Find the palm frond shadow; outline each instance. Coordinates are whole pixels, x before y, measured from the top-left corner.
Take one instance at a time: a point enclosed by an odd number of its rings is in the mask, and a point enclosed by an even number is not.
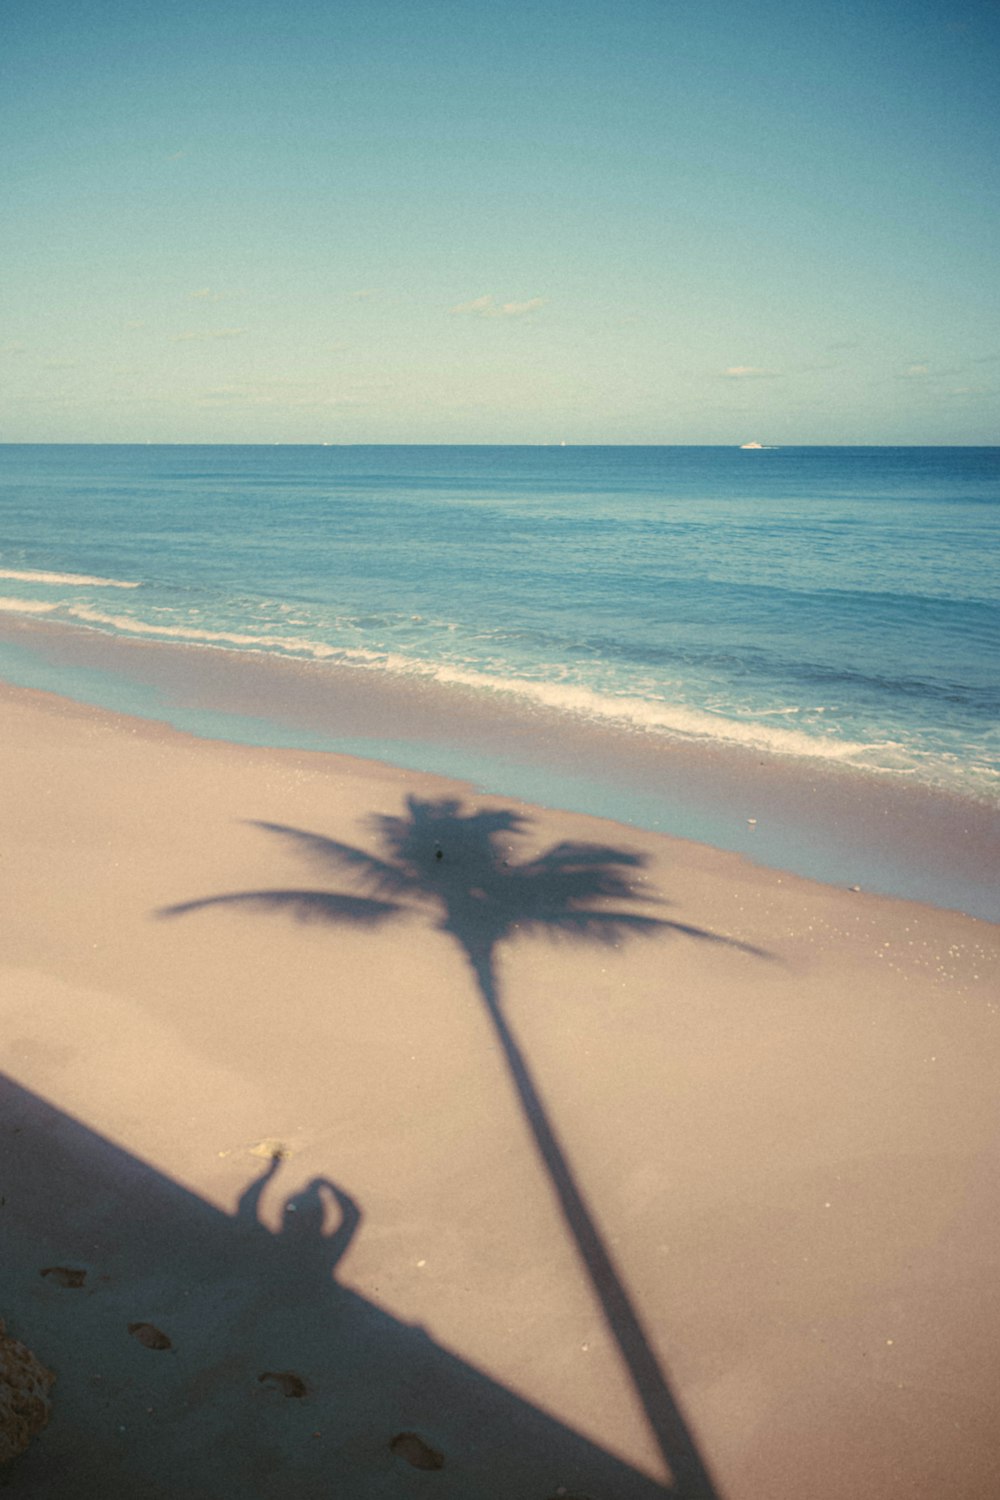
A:
[[[167,908],[159,915],[175,917],[213,906],[237,906],[263,912],[286,912],[302,923],[348,924],[373,928],[400,913],[398,904],[322,891],[282,889],[243,892],[195,900]]]
[[[289,913],[299,920],[372,927],[416,912],[432,919],[464,952],[564,1218],[657,1445],[673,1477],[676,1493],[688,1500],[718,1500],[718,1492],[623,1281],[579,1187],[525,1059],[504,1015],[497,979],[496,950],[501,941],[532,934],[617,946],[630,937],[679,936],[710,944],[729,946],[765,959],[766,952],[712,931],[633,908],[660,904],[657,897],[636,883],[644,856],[612,846],[566,841],[524,861],[513,858],[515,840],[528,827],[528,818],[508,808],[464,812],[460,801],[409,798],[406,816],[377,815],[368,821],[384,855],[290,826],[267,822],[253,825],[289,843],[318,871],[344,878],[364,894],[298,889],[259,890],[208,897],[165,908],[159,915],[172,918],[216,906],[242,906],[256,911]]]

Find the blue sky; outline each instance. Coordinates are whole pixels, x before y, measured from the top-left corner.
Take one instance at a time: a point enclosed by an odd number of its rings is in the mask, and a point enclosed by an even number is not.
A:
[[[995,4],[692,0],[512,0],[501,8],[475,0],[180,1],[155,13],[141,0],[12,0],[0,66],[4,270],[0,330],[0,441],[364,442],[993,443],[1000,441],[1000,10]]]

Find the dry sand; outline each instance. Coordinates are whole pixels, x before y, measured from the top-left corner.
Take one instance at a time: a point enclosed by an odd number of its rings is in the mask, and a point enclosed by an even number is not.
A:
[[[450,783],[344,757],[231,747],[25,691],[3,689],[0,754],[1,1318],[57,1375],[52,1424],[0,1482],[28,1497],[424,1496],[615,1500],[677,1491],[663,1461],[673,1451],[687,1494],[739,1500],[842,1500],[843,1495],[968,1500],[1000,1493],[1000,1297],[995,1246],[1000,1215],[1000,941],[997,927],[952,913],[809,883],[713,850],[588,818],[520,806],[524,831],[496,839],[509,868],[564,840],[643,854],[635,890],[660,902],[603,902],[667,924],[605,945],[521,932],[497,944],[498,997],[650,1346],[623,1362],[615,1334],[629,1346],[627,1302],[600,1306],[517,1098],[466,951],[433,904],[325,871],[306,842],[256,825],[285,825],[377,852],[371,815],[406,815],[407,797],[462,799],[464,813],[512,807]],[[385,924],[297,920],[286,904],[216,903],[165,919],[166,906],[259,890],[325,891],[413,907]],[[492,896],[479,878],[465,883],[463,921]],[[681,1412],[653,1433],[642,1400]],[[553,915],[562,891],[555,873],[537,915]],[[441,869],[462,866],[462,823]]]

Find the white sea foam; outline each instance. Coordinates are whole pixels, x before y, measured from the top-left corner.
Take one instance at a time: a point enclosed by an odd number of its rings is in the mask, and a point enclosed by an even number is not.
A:
[[[10,597],[0,597],[0,611],[11,613],[26,614],[42,614],[51,613],[59,607],[55,602],[38,600],[27,600]]]
[[[479,693],[504,696],[554,712],[642,732],[659,733],[682,739],[722,742],[758,750],[841,762],[870,763],[871,757],[902,749],[895,741],[864,742],[812,734],[762,722],[756,718],[743,719],[663,700],[602,693],[581,684],[507,676],[409,656],[397,652],[359,647],[337,647],[311,638],[262,635],[170,625],[158,625],[109,615],[79,605],[69,611],[75,618],[145,635],[155,635],[196,644],[234,647],[383,671],[396,676],[470,689]],[[792,707],[776,711],[783,714],[795,712]]]
[[[139,588],[140,584],[136,582],[94,576],[30,570],[20,570],[0,568],[0,577],[23,582],[34,582],[46,584],[116,588],[129,590]]]
[[[94,625],[105,626],[129,634],[160,637],[165,639],[204,645],[234,646],[254,650],[278,651],[288,655],[320,657],[337,654],[334,649],[318,642],[302,638],[260,635],[222,629],[213,630],[187,626],[180,623],[157,624],[128,616],[108,614],[83,605],[63,606],[66,616]]]
[[[885,740],[871,743],[809,733],[761,722],[756,716],[743,719],[700,710],[678,703],[598,692],[584,685],[501,676],[449,664],[433,663],[386,652],[350,648],[340,652],[330,652],[346,665],[380,668],[392,674],[429,679],[444,686],[452,685],[513,698],[554,712],[642,732],[658,733],[681,739],[722,742],[768,752],[864,765],[873,770],[872,759],[900,752],[903,748],[897,741]],[[773,711],[783,715],[797,711],[792,707]]]
[[[877,752],[897,748],[890,743],[873,744],[806,733],[752,719],[741,719],[660,700],[602,693],[584,685],[504,676],[390,652],[355,647],[341,648],[313,639],[188,626],[181,623],[157,624],[141,619],[100,611],[88,606],[0,598],[0,609],[36,614],[51,613],[58,609],[63,617],[129,634],[206,646],[225,647],[280,654],[384,671],[395,675],[501,695],[559,713],[651,733],[661,733],[681,738],[725,742],[768,751],[840,761],[858,761]]]
[[[714,740],[796,755],[816,756],[845,762],[892,747],[888,741],[876,744],[818,736],[762,723],[756,719],[740,720],[675,703],[599,693],[585,686],[495,677],[443,666],[433,673],[438,680],[520,696],[553,710],[595,720],[612,722],[643,731],[662,732],[687,739]]]
[[[381,673],[434,685],[504,698],[513,704],[633,732],[707,744],[726,744],[760,752],[838,763],[876,772],[922,775],[934,782],[943,768],[934,758],[908,751],[902,742],[886,738],[867,742],[838,736],[832,725],[826,733],[815,733],[778,723],[802,711],[788,702],[758,710],[726,702],[699,708],[661,697],[618,694],[565,680],[565,666],[560,671],[563,681],[506,675],[460,663],[435,661],[386,649],[334,645],[311,637],[257,633],[221,628],[210,629],[177,622],[162,623],[101,611],[81,603],[0,597],[0,612],[49,617],[134,636],[160,639],[183,645],[276,655]]]

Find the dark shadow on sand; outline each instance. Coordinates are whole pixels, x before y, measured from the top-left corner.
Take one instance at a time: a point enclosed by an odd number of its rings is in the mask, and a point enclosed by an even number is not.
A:
[[[26,1342],[55,1374],[52,1421],[22,1456],[0,1472],[0,1491],[34,1500],[282,1500],[334,1494],[361,1500],[430,1495],[446,1500],[573,1500],[662,1500],[672,1492],[548,1415],[336,1279],[337,1267],[362,1222],[361,1209],[341,1187],[320,1178],[286,1201],[281,1228],[274,1234],[260,1220],[264,1192],[281,1196],[281,1178],[295,1169],[274,1158],[244,1192],[234,1216],[220,1210],[0,1074],[0,1232],[3,1246],[2,1311],[10,1333]],[[154,1326],[170,1347],[148,1347],[129,1333],[129,1325]],[[40,1274],[54,1266],[75,1273],[62,1279]]]
[[[504,1014],[497,980],[496,949],[503,940],[532,934],[618,946],[630,936],[675,936],[733,947],[766,958],[762,951],[702,928],[634,908],[653,905],[657,898],[637,881],[644,858],[623,848],[565,841],[526,861],[513,858],[515,837],[523,833],[529,819],[507,808],[465,812],[456,800],[426,801],[410,796],[406,817],[378,816],[369,821],[382,852],[378,854],[307,831],[266,822],[256,825],[294,845],[310,863],[357,886],[361,894],[297,888],[231,893],[180,903],[160,913],[171,918],[222,905],[273,913],[286,912],[300,920],[376,926],[417,908],[454,939],[465,955],[566,1224],[662,1457],[685,1500],[718,1500],[718,1492],[628,1290],[585,1199],[522,1052]]]

